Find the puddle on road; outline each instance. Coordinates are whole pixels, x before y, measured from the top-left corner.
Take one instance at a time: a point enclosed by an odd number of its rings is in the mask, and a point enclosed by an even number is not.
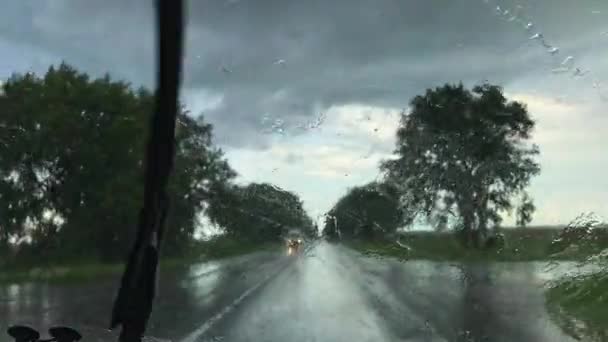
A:
[[[211,261],[209,262],[201,263],[193,265],[190,268],[187,276],[190,278],[197,278],[202,277],[211,273],[216,272],[221,268],[221,264],[216,261]]]

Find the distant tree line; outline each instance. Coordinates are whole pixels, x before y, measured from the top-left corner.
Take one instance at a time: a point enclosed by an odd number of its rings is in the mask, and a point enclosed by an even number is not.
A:
[[[361,237],[368,238],[379,237],[395,231],[403,223],[405,210],[399,206],[399,193],[397,188],[389,183],[381,183],[373,182],[368,184],[350,189],[346,195],[341,198],[325,216],[324,235],[331,239]]]
[[[253,183],[245,186],[230,184],[214,191],[215,199],[211,201],[207,212],[213,221],[225,228],[227,234],[235,236],[249,236],[253,239],[262,240],[272,239],[281,236],[291,229],[299,230],[308,237],[313,237],[317,235],[317,229],[312,220],[305,212],[302,201],[295,194],[268,183]]]
[[[135,230],[137,215],[142,204],[144,152],[150,116],[154,109],[154,93],[144,88],[134,89],[128,83],[111,79],[109,75],[94,79],[64,63],[58,66],[51,66],[42,77],[31,73],[14,75],[1,85],[0,96],[0,255],[13,247],[16,241],[27,241],[20,244],[19,254],[43,260],[92,259],[110,261],[122,259],[130,246]],[[191,248],[201,212],[206,212],[212,221],[218,224],[230,234],[253,239],[277,239],[285,227],[302,225],[309,230],[312,223],[296,195],[267,184],[253,184],[243,187],[232,184],[236,174],[226,160],[222,151],[213,144],[212,126],[182,107],[176,129],[176,152],[174,172],[169,183],[170,209],[163,253],[180,256]],[[271,198],[281,195],[281,201]]]
[[[507,100],[500,87],[488,84],[478,85],[469,90],[462,85],[447,84],[433,89],[427,89],[424,95],[415,96],[410,102],[410,109],[402,113],[396,132],[397,142],[393,157],[381,163],[380,170],[384,176],[384,187],[391,189],[391,196],[381,196],[377,184],[352,189],[329,211],[323,233],[331,239],[340,234],[344,237],[370,237],[374,231],[390,232],[399,227],[408,227],[417,219],[422,219],[437,229],[453,228],[466,246],[480,248],[491,235],[491,230],[500,226],[503,214],[515,211],[518,225],[523,226],[531,221],[535,206],[526,191],[532,177],[540,173],[540,168],[535,158],[539,153],[538,147],[530,143],[531,134],[535,124],[523,103]],[[383,206],[376,206],[381,197],[385,201]]]

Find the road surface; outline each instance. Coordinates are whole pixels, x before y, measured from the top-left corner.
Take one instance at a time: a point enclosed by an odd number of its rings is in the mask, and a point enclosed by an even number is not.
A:
[[[540,265],[531,263],[471,265],[425,262],[400,262],[395,260],[367,257],[344,247],[322,242],[302,255],[290,257],[278,252],[264,252],[242,257],[192,266],[188,271],[162,274],[159,297],[149,328],[149,334],[156,339],[187,342],[220,341],[449,341],[541,342],[573,341],[549,320],[544,308],[542,286],[548,275]],[[115,341],[116,332],[106,332],[117,279],[82,284],[60,285],[29,284],[0,286],[0,328],[15,323],[29,324],[43,331],[49,326],[62,324],[77,327],[89,341]]]

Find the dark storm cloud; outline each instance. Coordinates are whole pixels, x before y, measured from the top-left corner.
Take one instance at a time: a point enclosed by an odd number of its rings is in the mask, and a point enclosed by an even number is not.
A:
[[[188,31],[185,65],[184,87],[195,95],[198,90],[223,96],[219,106],[205,111],[205,116],[216,125],[216,135],[222,143],[231,146],[263,147],[266,136],[260,133],[262,116],[281,117],[289,126],[312,118],[329,106],[355,102],[382,106],[405,107],[409,98],[425,88],[447,81],[472,83],[484,80],[505,84],[548,61],[544,50],[528,40],[529,33],[495,14],[496,2],[479,0],[306,0],[213,0],[193,1],[189,2]],[[108,71],[137,83],[151,85],[154,80],[154,42],[153,1],[13,1],[4,0],[0,26],[1,47],[24,52],[45,51],[46,57],[38,57],[36,66],[62,58],[95,74]],[[600,16],[593,17],[591,11],[608,14],[608,5],[602,1],[543,0],[530,2],[523,7],[528,18],[557,44],[570,43],[603,25]],[[501,8],[515,10],[516,2],[500,1]],[[22,65],[23,61],[4,60],[0,71],[4,72],[8,64]],[[11,60],[18,54],[10,52]]]
[[[19,56],[17,60],[2,60],[2,72],[11,64],[19,64],[25,61],[34,61],[30,67],[35,71],[40,71],[47,67],[35,62],[41,59],[57,63],[63,60],[95,74],[110,72],[117,77],[125,78],[137,85],[144,84],[151,85],[154,79],[154,29],[152,1],[122,1],[112,0],[100,2],[94,1],[16,1],[2,0],[0,16],[0,41],[12,45],[12,54]]]

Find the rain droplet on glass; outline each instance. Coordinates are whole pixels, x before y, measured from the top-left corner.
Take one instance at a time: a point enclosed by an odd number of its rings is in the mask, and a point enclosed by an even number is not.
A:
[[[572,56],[568,56],[562,61],[561,65],[565,65],[563,66],[573,63],[574,57]]]
[[[546,48],[549,49],[553,47],[544,40],[545,39],[540,39],[541,45]]]
[[[585,75],[590,71],[588,70],[582,70],[579,68],[575,68],[575,70],[573,74],[574,77],[581,77]]]
[[[269,115],[268,114],[264,114],[262,117],[262,123],[264,124],[270,121],[271,119]]]

